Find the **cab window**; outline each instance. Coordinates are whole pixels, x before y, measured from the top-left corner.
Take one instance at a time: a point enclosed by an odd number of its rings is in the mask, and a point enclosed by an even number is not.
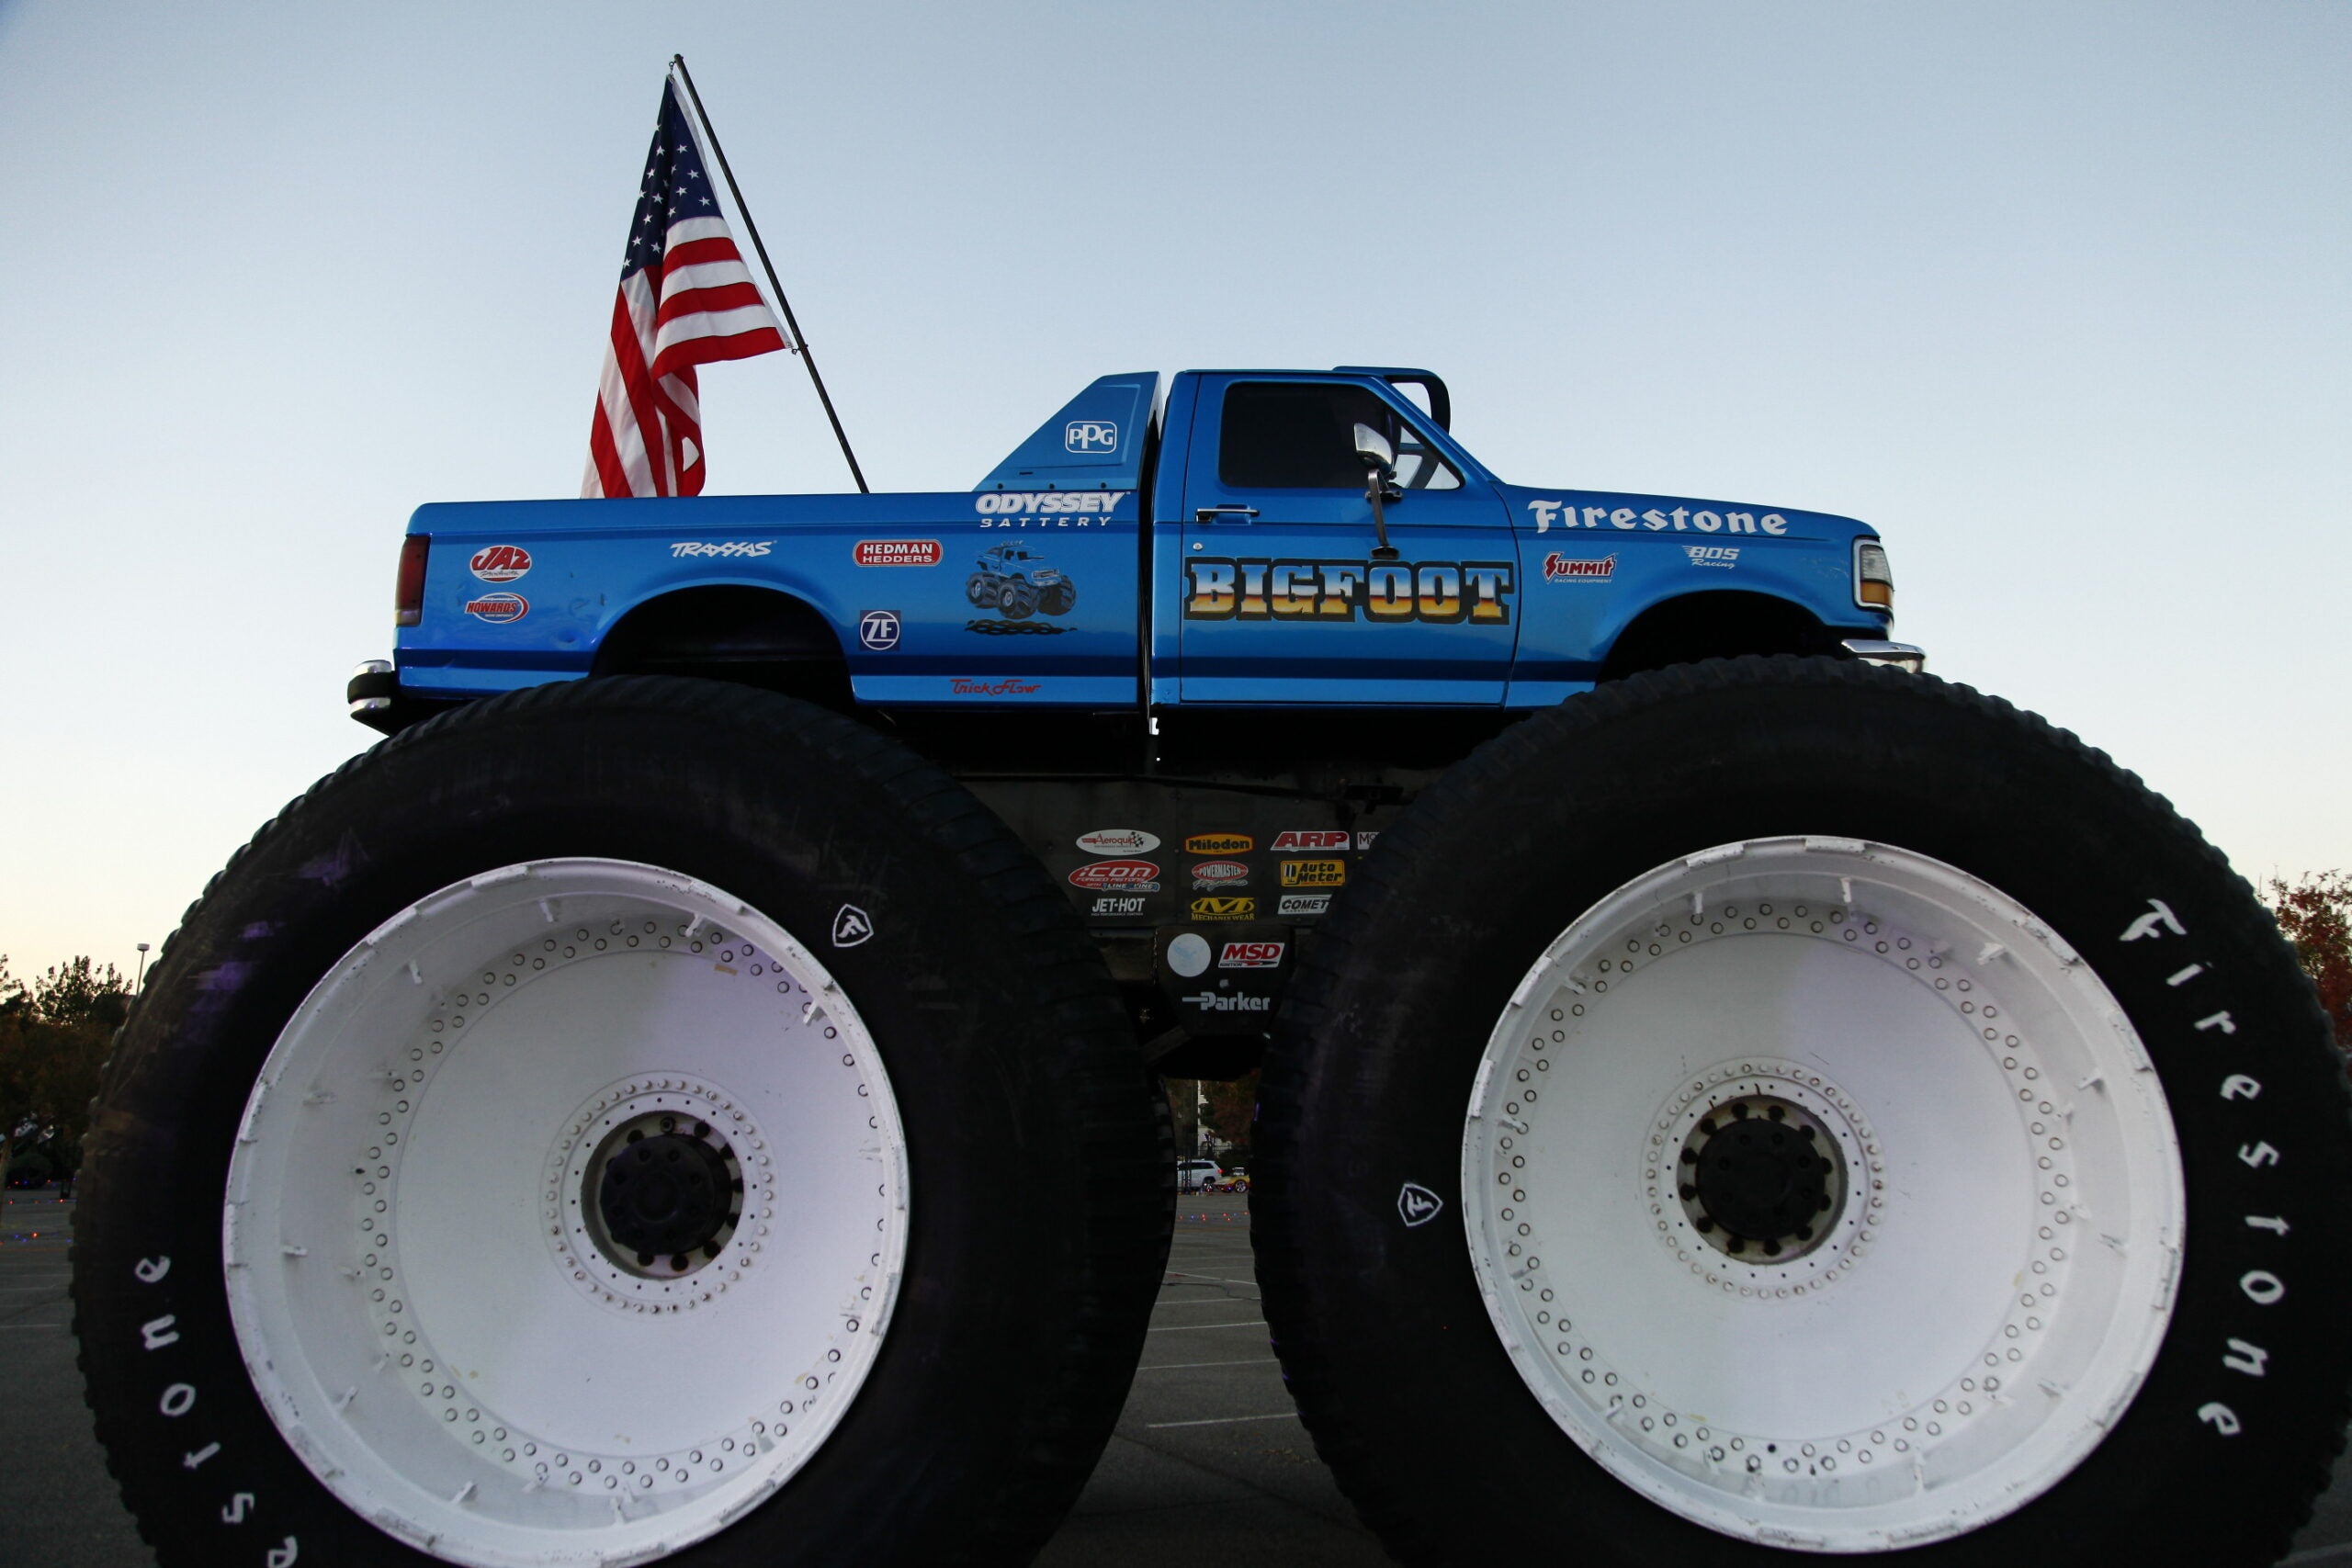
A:
[[[1362,491],[1366,473],[1355,452],[1354,425],[1365,423],[1386,438],[1396,453],[1396,481],[1404,488],[1441,490],[1459,487],[1459,475],[1423,441],[1416,428],[1367,388],[1339,383],[1289,382],[1238,382],[1225,392],[1217,475],[1227,489],[1319,489]]]

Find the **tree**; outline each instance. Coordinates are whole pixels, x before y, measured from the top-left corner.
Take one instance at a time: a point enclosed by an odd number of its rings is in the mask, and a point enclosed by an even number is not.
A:
[[[2307,874],[2292,886],[2274,876],[2268,884],[2269,906],[2317,989],[2340,1049],[2352,1053],[2352,875],[2340,870]]]
[[[0,1182],[6,1182],[8,1165],[20,1152],[40,1151],[51,1169],[68,1174],[79,1166],[81,1139],[113,1034],[127,1015],[130,994],[118,970],[83,956],[50,968],[28,987],[12,977],[0,957]]]

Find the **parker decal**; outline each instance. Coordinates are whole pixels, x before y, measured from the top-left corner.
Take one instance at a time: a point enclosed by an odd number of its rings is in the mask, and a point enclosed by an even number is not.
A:
[[[1288,945],[1282,942],[1224,942],[1217,964],[1219,968],[1261,968],[1279,966]]]
[[[1344,885],[1346,878],[1346,863],[1334,859],[1322,860],[1286,860],[1280,863],[1280,884],[1285,887],[1333,887]]]
[[[1702,533],[1756,534],[1760,526],[1762,533],[1777,536],[1785,536],[1789,521],[1776,512],[1758,515],[1747,511],[1696,510],[1678,506],[1667,512],[1653,507],[1638,513],[1629,507],[1582,506],[1554,500],[1532,500],[1525,504],[1535,520],[1537,535],[1544,534],[1557,522],[1562,527],[1593,529],[1604,525],[1624,532],[1644,529],[1654,531],[1694,529]]]
[[[1195,558],[1184,561],[1190,583],[1182,615],[1190,620],[1276,620],[1328,623],[1509,625],[1515,569],[1510,562],[1429,561],[1408,565],[1344,560]]]
[[[1093,830],[1080,835],[1074,841],[1077,847],[1091,854],[1103,855],[1148,853],[1159,847],[1161,840],[1157,836],[1142,829],[1117,828]]]
[[[1256,918],[1258,902],[1253,897],[1211,897],[1193,899],[1190,906],[1190,919],[1194,921],[1232,920],[1252,919]]]
[[[1740,553],[1738,547],[1688,544],[1683,547],[1693,565],[1729,569],[1734,567]]]
[[[1618,558],[1613,553],[1604,558],[1582,558],[1566,557],[1556,552],[1546,555],[1544,564],[1544,581],[1605,581],[1612,578]]]
[[[1183,997],[1181,1000],[1211,1012],[1271,1012],[1274,1000],[1272,997],[1254,996],[1240,993],[1204,992]]]
[[[1146,893],[1159,891],[1160,868],[1153,863],[1133,860],[1114,860],[1095,863],[1074,869],[1067,877],[1071,885],[1089,891]]]
[[[1237,887],[1246,884],[1250,874],[1250,866],[1238,861],[1223,860],[1194,864],[1191,870],[1193,890],[1206,892]]]
[[[467,601],[463,606],[466,614],[486,622],[496,624],[516,621],[529,614],[529,602],[522,596],[512,592],[497,592]]]
[[[975,496],[975,510],[982,516],[981,528],[1085,527],[1110,526],[1110,515],[1132,491],[990,491]]]
[[[486,582],[503,583],[519,580],[530,570],[533,563],[531,554],[522,547],[496,544],[478,551],[469,559],[469,569],[475,577]]]
[[[1254,839],[1248,835],[1233,834],[1204,834],[1187,838],[1182,844],[1186,853],[1199,855],[1227,855],[1245,852],[1254,849]]]
[[[671,544],[670,550],[673,558],[747,558],[766,557],[772,552],[773,541],[702,542],[679,542]]]
[[[942,543],[936,539],[859,541],[854,547],[854,560],[858,567],[921,566],[927,567],[939,565],[944,557]]]
[[[1283,916],[1318,916],[1327,913],[1330,894],[1292,894],[1283,896],[1279,902],[1279,914]]]
[[[859,631],[861,644],[869,650],[887,651],[897,648],[901,635],[900,617],[894,612],[887,610],[865,611],[860,617]]]
[[[1290,852],[1346,850],[1350,846],[1351,835],[1345,830],[1310,830],[1306,831],[1286,831],[1278,835],[1270,847],[1273,852]]]

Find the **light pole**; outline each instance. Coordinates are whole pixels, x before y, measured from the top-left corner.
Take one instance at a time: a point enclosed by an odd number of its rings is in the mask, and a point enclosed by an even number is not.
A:
[[[137,977],[134,984],[134,995],[143,988],[143,971],[147,954],[151,944],[145,942],[141,942],[136,944],[136,950],[139,955]]]

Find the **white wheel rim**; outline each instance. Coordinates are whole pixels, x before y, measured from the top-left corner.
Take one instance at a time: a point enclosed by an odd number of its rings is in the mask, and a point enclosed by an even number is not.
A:
[[[855,1008],[804,944],[756,909],[696,879],[633,863],[567,858],[510,866],[440,890],[388,920],[326,973],[281,1032],[251,1094],[231,1165],[224,1228],[228,1299],[243,1357],[274,1421],[310,1469],[356,1513],[438,1558],[469,1565],[626,1564],[666,1555],[715,1532],[782,1486],[825,1441],[871,1371],[906,1255],[908,1177],[903,1136],[882,1060]],[[740,1213],[680,1264],[617,1246],[602,1218],[599,1146],[635,1129],[691,1167],[741,1177]]]
[[[1464,1138],[1464,1227],[1490,1317],[1519,1373],[1564,1431],[1613,1474],[1677,1514],[1724,1534],[1778,1547],[1840,1553],[1891,1550],[1964,1533],[2022,1506],[2064,1478],[2098,1444],[2144,1378],[2169,1324],[2186,1213],[2178,1146],[2157,1076],[2121,1008],[2081,957],[2015,900],[1950,865],[1900,849],[1841,840],[1780,838],[1721,846],[1637,877],[1577,919],[1528,971],[1493,1032],[1474,1087]],[[1705,1195],[1686,1201],[1683,1152],[1735,1127],[1709,1106],[1792,1107],[1769,1131],[1811,1118],[1848,1179],[1823,1227],[1780,1260],[1732,1256]]]

